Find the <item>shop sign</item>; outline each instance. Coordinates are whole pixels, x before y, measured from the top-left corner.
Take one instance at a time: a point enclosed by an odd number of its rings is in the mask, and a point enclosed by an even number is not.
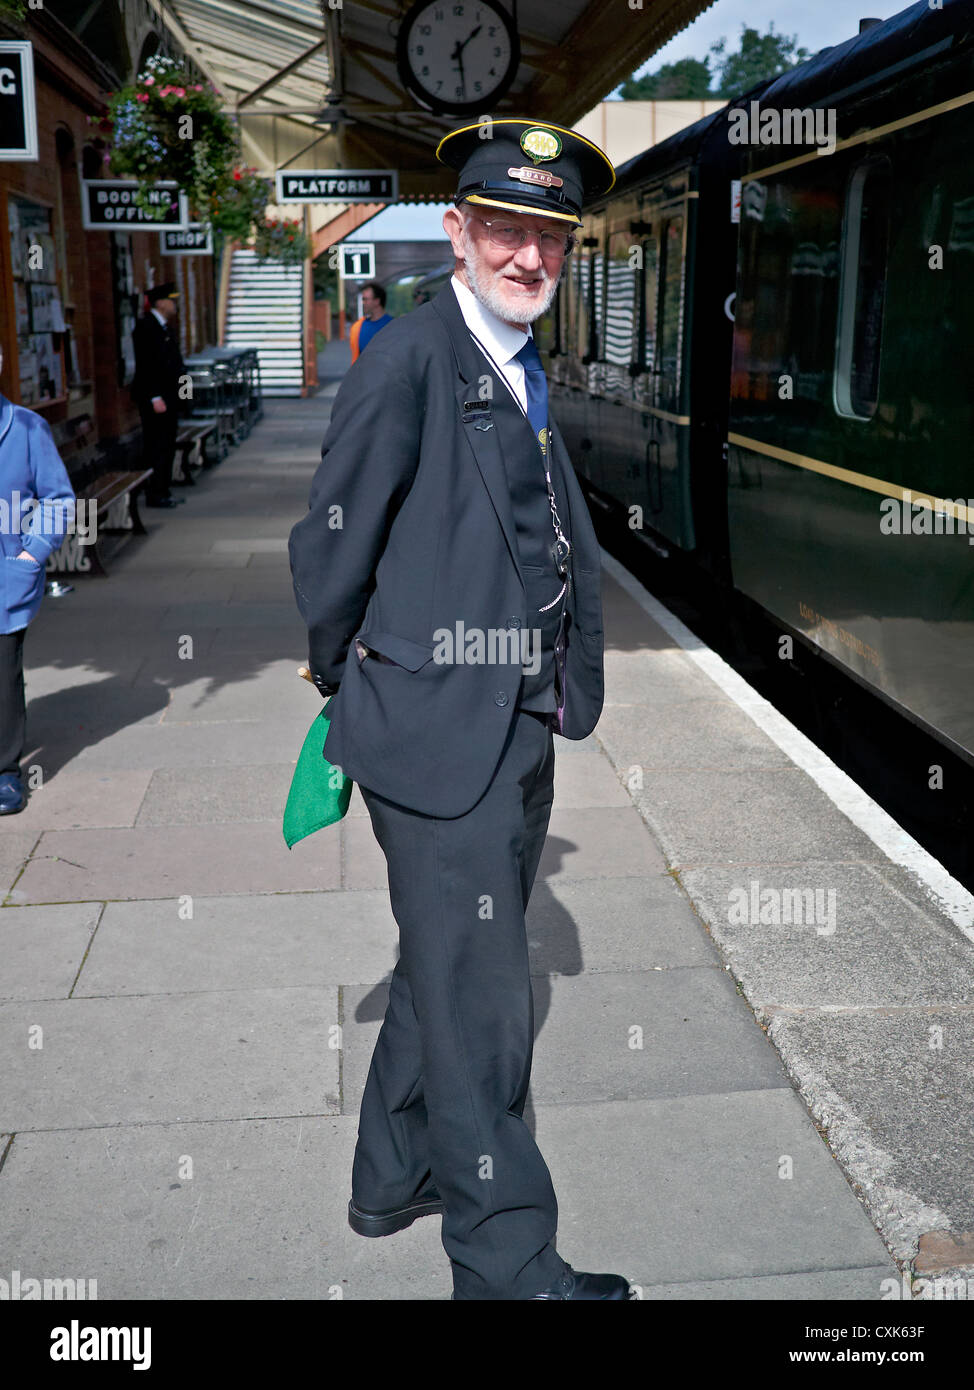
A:
[[[185,229],[164,229],[160,235],[160,245],[161,253],[166,256],[190,256],[194,255],[213,256],[212,230],[210,226],[201,224],[191,224]]]

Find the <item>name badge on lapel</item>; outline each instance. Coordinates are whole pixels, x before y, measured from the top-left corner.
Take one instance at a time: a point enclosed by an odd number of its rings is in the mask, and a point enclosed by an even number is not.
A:
[[[463,423],[474,423],[475,428],[481,431],[486,431],[493,428],[493,421],[490,415],[490,407],[485,407],[484,402],[480,400],[463,402],[464,413],[462,417]]]

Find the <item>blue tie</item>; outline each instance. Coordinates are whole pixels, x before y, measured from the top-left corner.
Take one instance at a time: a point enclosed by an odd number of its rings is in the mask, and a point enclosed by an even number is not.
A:
[[[542,437],[542,431],[546,431],[548,420],[548,398],[546,376],[533,337],[529,337],[525,345],[516,353],[516,358],[524,366],[527,402],[527,415],[542,452],[546,454],[546,434]]]

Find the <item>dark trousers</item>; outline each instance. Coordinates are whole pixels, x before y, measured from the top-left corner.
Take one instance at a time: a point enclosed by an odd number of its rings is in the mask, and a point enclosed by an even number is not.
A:
[[[0,773],[20,773],[20,764],[26,737],[26,715],[23,673],[23,645],[26,628],[15,632],[0,635]]]
[[[522,1116],[529,1082],[533,1047],[533,1006],[524,916],[547,830],[553,794],[554,741],[546,716],[518,711],[496,773],[482,799],[465,816],[443,820],[405,809],[362,787],[374,831],[387,860],[391,905],[400,930],[400,955],[362,1101],[351,1189],[356,1205],[373,1211],[399,1207],[432,1184],[443,1198],[442,1241],[452,1265],[457,1299],[527,1299],[553,1283],[566,1267],[555,1248],[557,1204],[548,1168]]]
[[[143,450],[144,466],[152,469],[152,478],[146,482],[146,496],[149,501],[159,501],[169,496],[178,428],[178,411],[172,401],[167,401],[167,410],[163,413],[155,413],[151,404],[139,407],[143,433]]]

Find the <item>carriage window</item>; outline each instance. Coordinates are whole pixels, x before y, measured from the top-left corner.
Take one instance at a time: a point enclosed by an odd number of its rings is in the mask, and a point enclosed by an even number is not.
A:
[[[659,403],[662,409],[676,409],[680,386],[680,352],[682,336],[683,264],[683,235],[684,219],[682,214],[670,219],[665,223],[662,240],[663,253],[660,280],[661,285],[658,342],[659,351],[658,376],[660,390]]]
[[[605,298],[604,291],[604,267],[605,261],[604,244],[600,237],[598,245],[593,248],[591,258],[591,278],[589,284],[590,335],[586,351],[594,361],[601,360],[602,328],[603,323]]]
[[[886,286],[892,179],[890,160],[885,158],[867,160],[855,170],[848,188],[842,253],[834,400],[838,414],[868,420],[875,414],[878,398],[880,355]]]
[[[640,362],[643,367],[651,371],[655,367],[656,349],[656,330],[658,287],[658,241],[653,237],[642,242],[643,264],[643,272],[641,282],[642,311],[640,316],[642,327],[642,340]]]
[[[590,286],[592,250],[580,245],[572,257],[570,262],[571,284],[571,301],[574,312],[574,350],[579,359],[588,354],[589,350],[591,316],[590,311]]]
[[[638,270],[632,263],[632,235],[627,231],[610,234],[606,271],[607,278],[602,341],[602,357],[607,363],[617,366],[627,366],[634,361],[636,293]]]

